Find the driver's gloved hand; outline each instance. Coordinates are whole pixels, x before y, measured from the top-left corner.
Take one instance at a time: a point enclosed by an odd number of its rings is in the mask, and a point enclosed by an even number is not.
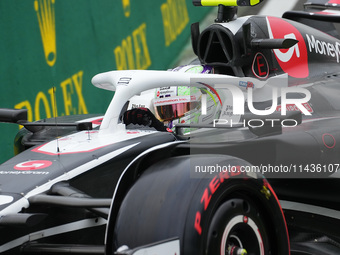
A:
[[[147,126],[152,127],[159,131],[166,131],[171,132],[171,129],[167,128],[162,122],[158,120],[150,110],[146,108],[136,108],[129,110],[124,113],[122,122],[127,125],[131,124],[135,124]]]

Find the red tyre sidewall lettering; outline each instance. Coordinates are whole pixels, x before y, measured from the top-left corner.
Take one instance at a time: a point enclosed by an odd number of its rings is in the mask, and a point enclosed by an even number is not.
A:
[[[189,241],[202,245],[201,249],[204,249],[204,240],[207,240],[208,231],[211,220],[214,214],[221,204],[227,200],[235,197],[235,194],[249,194],[249,196],[254,195],[254,201],[262,201],[258,206],[265,211],[268,216],[270,215],[274,218],[266,218],[268,226],[270,225],[280,229],[282,236],[276,238],[284,240],[289,244],[285,219],[282,210],[277,201],[274,191],[270,188],[272,195],[268,198],[261,194],[261,190],[264,186],[268,187],[269,183],[264,179],[253,179],[243,173],[240,173],[233,176],[227,173],[222,173],[210,179],[204,179],[204,185],[200,186],[200,189],[196,191],[196,196],[192,201],[200,201],[200,203],[192,203],[191,208],[192,209],[186,218],[192,222],[186,227],[192,230],[186,229],[186,232],[194,230],[196,234],[194,239]],[[290,253],[281,253],[285,255]],[[269,230],[274,233],[273,229]]]

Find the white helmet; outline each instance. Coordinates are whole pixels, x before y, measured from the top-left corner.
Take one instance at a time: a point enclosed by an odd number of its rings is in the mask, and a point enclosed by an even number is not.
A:
[[[208,85],[202,84],[202,87],[189,87],[185,86],[175,87],[163,87],[156,89],[155,96],[153,102],[154,108],[153,110],[156,117],[171,129],[178,123],[193,124],[208,124],[213,122],[213,120],[218,118],[221,111],[222,101],[217,91]],[[181,66],[171,70],[175,72],[209,73],[213,73],[213,69],[211,66],[193,65],[188,65],[186,66]],[[206,114],[202,115],[202,94],[206,94]],[[184,130],[184,133],[188,132],[190,130]]]

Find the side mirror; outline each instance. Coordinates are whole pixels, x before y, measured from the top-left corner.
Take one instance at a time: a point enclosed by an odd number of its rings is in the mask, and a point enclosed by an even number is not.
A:
[[[20,122],[27,122],[27,109],[14,109],[0,108],[0,122],[11,123],[15,123],[20,124]]]

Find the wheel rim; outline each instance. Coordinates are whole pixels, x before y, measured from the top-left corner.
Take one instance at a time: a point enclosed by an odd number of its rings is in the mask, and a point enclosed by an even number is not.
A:
[[[259,229],[257,225],[251,218],[244,215],[237,215],[230,220],[226,226],[223,233],[221,241],[220,250],[220,255],[237,255],[256,254],[263,255],[265,254],[263,240]]]

